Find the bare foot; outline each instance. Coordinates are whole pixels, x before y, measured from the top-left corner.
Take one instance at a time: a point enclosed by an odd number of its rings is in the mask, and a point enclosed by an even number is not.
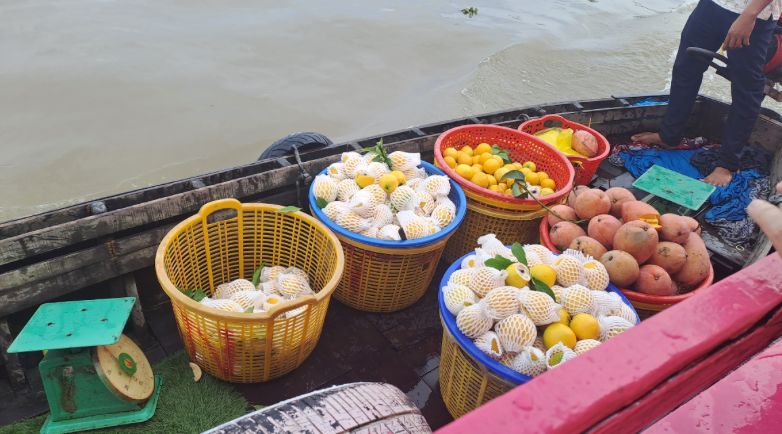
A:
[[[755,199],[750,204],[747,209],[751,217],[761,228],[771,241],[780,256],[782,256],[782,210],[779,208],[763,200]],[[778,183],[776,187],[777,191],[782,193],[782,183]]]
[[[660,139],[659,133],[643,132],[645,133],[640,133],[632,136],[631,139],[635,142],[639,142],[648,144],[657,145],[667,148],[672,148]]]
[[[720,167],[716,167],[712,173],[701,181],[711,185],[720,187],[728,185],[732,179],[732,172],[724,168]]]

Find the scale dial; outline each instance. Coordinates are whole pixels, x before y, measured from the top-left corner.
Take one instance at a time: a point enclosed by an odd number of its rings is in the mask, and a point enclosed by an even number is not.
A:
[[[130,339],[122,334],[117,344],[94,347],[93,360],[97,373],[111,392],[121,399],[134,402],[144,401],[152,395],[155,385],[154,375],[148,361],[140,348]]]

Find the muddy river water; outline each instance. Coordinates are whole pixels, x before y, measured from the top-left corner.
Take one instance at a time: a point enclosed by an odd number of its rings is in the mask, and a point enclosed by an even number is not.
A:
[[[297,130],[323,132],[335,142],[456,117],[539,103],[664,90],[668,84],[678,36],[695,2],[682,0],[489,0],[463,4],[444,0],[324,0],[320,1],[176,0],[6,0],[0,6],[0,222],[115,193],[251,162],[272,142]],[[703,92],[729,100],[728,82],[710,74],[704,82]],[[474,18],[463,15],[459,10],[473,6],[480,11]]]

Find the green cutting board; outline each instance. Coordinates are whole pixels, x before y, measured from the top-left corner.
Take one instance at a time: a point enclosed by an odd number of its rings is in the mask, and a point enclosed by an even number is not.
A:
[[[648,170],[631,185],[635,187],[690,209],[697,210],[704,204],[716,187],[656,165],[654,165]]]

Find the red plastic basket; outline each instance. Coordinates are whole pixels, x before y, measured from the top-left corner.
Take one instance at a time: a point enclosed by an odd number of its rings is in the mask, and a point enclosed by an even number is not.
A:
[[[581,168],[576,170],[575,181],[577,185],[585,185],[589,184],[594,176],[599,165],[608,155],[610,151],[610,145],[606,138],[595,130],[580,124],[569,121],[558,115],[547,115],[540,118],[531,119],[521,124],[518,129],[521,132],[533,135],[538,132],[547,128],[544,123],[549,120],[555,120],[561,122],[561,128],[569,128],[575,131],[582,130],[586,131],[593,135],[597,139],[598,147],[598,154],[591,158],[586,158],[575,156],[564,156],[570,161],[574,163],[581,162]]]
[[[618,288],[632,304],[642,319],[644,319],[654,314],[689,298],[711,286],[714,280],[714,269],[710,262],[710,268],[709,273],[705,279],[696,287],[685,293],[672,296],[659,296],[646,294],[622,288]],[[547,218],[543,218],[540,225],[540,233],[541,243],[547,248],[555,253],[560,253],[553,244],[549,236],[549,226]]]
[[[435,144],[434,151],[437,164],[450,177],[462,186],[469,197],[495,206],[513,209],[541,209],[534,199],[520,199],[477,186],[459,175],[444,162],[443,151],[448,148],[462,149],[465,145],[473,148],[482,143],[494,144],[507,151],[513,161],[522,162],[531,161],[535,163],[537,170],[546,172],[555,182],[558,192],[537,198],[543,203],[555,202],[566,196],[572,188],[574,173],[572,165],[560,152],[545,142],[531,135],[509,128],[492,125],[465,125],[448,130],[439,136]]]

